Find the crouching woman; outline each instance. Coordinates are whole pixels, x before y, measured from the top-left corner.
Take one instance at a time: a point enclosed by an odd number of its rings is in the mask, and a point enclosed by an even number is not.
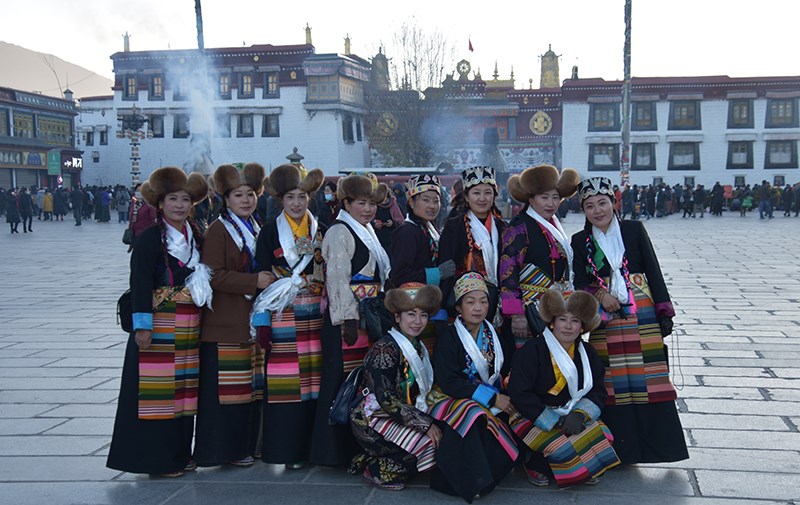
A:
[[[436,286],[413,284],[387,292],[385,300],[386,308],[394,314],[395,325],[386,335],[375,343],[364,358],[364,371],[359,389],[370,391],[350,414],[352,430],[363,451],[353,459],[350,470],[353,474],[363,472],[364,477],[379,488],[395,490],[402,489],[413,476],[434,466],[435,452],[443,433],[427,411],[426,396],[433,384],[433,369],[426,349],[417,338],[426,326],[430,316],[439,310],[442,294]]]
[[[528,481],[537,486],[548,486],[552,475],[560,488],[583,483],[594,484],[599,476],[621,462],[612,446],[613,438],[610,431],[599,419],[607,394],[603,381],[604,367],[595,349],[581,339],[580,335],[596,328],[600,322],[597,300],[586,292],[574,292],[565,299],[561,292],[551,290],[545,293],[540,300],[539,313],[548,326],[544,332],[544,337],[530,340],[515,354],[508,391],[518,414],[512,416],[511,425],[515,432],[534,453],[526,465]]]

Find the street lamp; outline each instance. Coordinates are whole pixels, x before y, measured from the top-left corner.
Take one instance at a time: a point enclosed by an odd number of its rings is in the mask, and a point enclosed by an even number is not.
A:
[[[140,181],[140,158],[139,147],[141,139],[153,137],[153,132],[149,128],[146,132],[142,129],[150,120],[141,113],[134,103],[129,114],[122,114],[117,116],[120,126],[117,131],[117,138],[127,138],[130,140],[131,152],[131,174],[132,186],[135,187]]]

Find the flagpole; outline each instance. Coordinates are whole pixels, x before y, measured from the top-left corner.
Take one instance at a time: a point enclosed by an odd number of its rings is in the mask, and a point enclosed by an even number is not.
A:
[[[631,153],[630,136],[631,107],[630,106],[631,82],[631,18],[632,0],[625,0],[625,39],[623,52],[624,66],[624,76],[622,104],[623,111],[622,128],[622,145],[620,178],[622,188],[630,182]]]

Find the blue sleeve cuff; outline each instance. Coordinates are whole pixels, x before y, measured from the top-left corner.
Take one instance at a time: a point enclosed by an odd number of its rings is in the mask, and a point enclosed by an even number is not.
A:
[[[435,268],[425,268],[426,284],[432,285],[439,286],[441,281],[441,277],[439,269],[434,267]]]
[[[555,411],[549,408],[545,408],[543,412],[538,416],[534,423],[536,426],[544,431],[551,431],[558,421],[559,421],[560,417]]]
[[[271,326],[271,311],[261,311],[253,314],[251,320],[253,327],[266,327]]]
[[[435,321],[448,321],[448,315],[446,310],[444,309],[439,309],[439,311],[430,317],[430,320]]]
[[[139,330],[153,330],[153,313],[132,313],[132,319],[134,331]]]
[[[582,412],[583,413],[592,420],[597,420],[600,416],[601,410],[593,401],[583,398],[577,402],[573,410]]]
[[[482,384],[479,384],[472,395],[472,399],[488,409],[490,406],[490,402],[497,392],[494,388],[488,387]]]

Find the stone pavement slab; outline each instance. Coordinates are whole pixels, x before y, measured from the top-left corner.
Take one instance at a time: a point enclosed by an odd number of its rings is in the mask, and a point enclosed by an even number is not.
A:
[[[404,492],[394,493],[370,488],[362,478],[346,475],[343,470],[312,466],[296,472],[258,463],[250,469],[205,468],[176,480],[121,473],[105,468],[126,338],[115,322],[115,301],[127,285],[129,257],[120,241],[122,225],[88,222],[78,228],[68,223],[40,222],[35,235],[0,235],[0,364],[0,502],[12,504],[215,504],[389,504],[400,503],[456,504],[464,501],[429,490],[427,476],[418,476]],[[667,464],[649,464],[611,470],[596,487],[581,486],[565,490],[532,488],[518,469],[478,503],[512,505],[523,503],[637,505],[652,503],[698,505],[796,503],[800,479],[800,284],[798,219],[764,221],[728,215],[716,219],[683,220],[675,216],[645,222],[661,262],[677,311],[674,336],[668,338],[673,381],[681,386],[678,403],[690,452],[689,460]],[[569,234],[583,226],[583,216],[570,215],[563,225]]]

